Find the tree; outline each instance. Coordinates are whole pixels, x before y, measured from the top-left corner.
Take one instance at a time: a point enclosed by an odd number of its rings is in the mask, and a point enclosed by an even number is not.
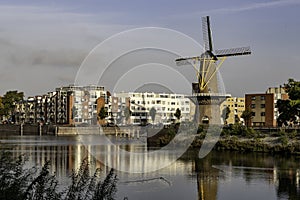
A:
[[[250,126],[250,122],[252,118],[252,111],[248,109],[247,109],[244,111],[243,112],[241,116],[241,118],[243,118],[245,122],[245,124],[248,128]]]
[[[177,107],[175,114],[174,115],[177,119],[178,121],[180,119],[181,115],[181,110],[178,108]]]
[[[229,117],[230,111],[231,113],[229,106],[225,106],[227,107],[223,109],[222,113],[222,117],[224,117],[225,123],[226,124],[227,124],[227,120]]]
[[[124,115],[127,122],[128,121],[131,115],[131,111],[129,107],[125,107],[124,111]]]
[[[105,119],[108,115],[108,113],[105,107],[101,107],[100,111],[99,112],[98,116],[101,120]]]
[[[2,98],[2,106],[0,106],[0,115],[3,115],[7,117],[12,117],[15,108],[15,104],[20,101],[23,100],[24,96],[24,94],[23,92],[13,91],[7,91],[5,95]]]
[[[155,108],[153,107],[152,107],[149,112],[150,115],[153,123],[154,123],[156,115],[156,111],[157,112]]]
[[[71,110],[71,118],[72,120],[77,116],[78,112],[76,107],[74,105]]]
[[[277,106],[279,114],[279,116],[277,119],[278,125],[281,126],[284,124],[287,125],[291,122],[292,123],[298,123],[296,118],[299,118],[300,114],[300,81],[296,81],[293,79],[288,79],[288,83],[284,84],[284,88],[286,92],[287,92],[289,96],[289,100],[280,100],[282,99],[277,100]]]
[[[300,100],[300,81],[296,81],[293,79],[288,79],[288,83],[284,84],[284,88],[287,93],[288,93],[290,101],[291,100]]]

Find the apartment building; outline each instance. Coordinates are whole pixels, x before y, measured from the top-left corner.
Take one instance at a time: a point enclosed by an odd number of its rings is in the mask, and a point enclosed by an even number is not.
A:
[[[155,124],[160,123],[167,124],[176,121],[176,117],[174,115],[178,108],[181,112],[181,116],[180,121],[189,121],[194,117],[190,115],[191,112],[192,102],[182,94],[173,94],[157,93],[147,92],[143,93],[131,92],[127,93],[121,92],[123,93],[117,93],[112,97],[111,106],[111,114],[115,119],[115,116],[119,116],[119,118],[124,118],[124,111],[127,106],[130,110],[131,115],[130,118],[130,124],[140,124],[146,121]],[[153,121],[150,110],[154,108],[155,110],[155,116]],[[124,121],[120,123],[124,123]]]
[[[232,97],[228,98],[222,103],[220,107],[221,111],[222,114],[227,107],[228,107],[230,111],[228,115],[228,117],[224,123],[225,124],[231,124],[240,123],[244,123],[244,121],[241,117],[241,116],[245,109],[245,98],[241,97]]]
[[[272,127],[276,126],[276,121],[274,118],[274,107],[275,109],[274,100],[274,94],[259,93],[257,94],[246,94],[245,97],[245,109],[249,109],[252,113],[252,117],[248,123],[248,126],[261,127]]]
[[[285,100],[289,99],[289,97],[284,88],[282,87],[271,87],[265,92],[268,94],[274,94],[274,120],[278,121],[277,120],[277,119],[279,116],[279,114],[278,109],[276,105],[277,105],[277,100],[282,99],[280,100]]]
[[[277,125],[277,119],[279,115],[278,110],[276,104],[278,99],[284,99],[282,100],[288,99],[288,95],[282,87],[272,87],[267,90],[266,93],[256,94],[246,94],[245,97],[245,108],[251,111],[252,113],[252,118],[249,123],[250,126],[276,127]]]
[[[109,93],[103,89],[105,87],[92,85],[86,86],[76,86],[72,85],[68,86],[57,88],[53,91],[45,95],[41,96],[30,97],[26,100],[16,104],[15,114],[17,123],[41,123],[66,124],[72,125],[81,124],[97,124],[97,100],[99,97],[103,97],[107,105]]]
[[[72,85],[66,87],[56,88],[57,102],[57,118],[58,116],[57,122],[62,124],[66,123],[71,124],[82,124],[82,123],[91,125],[92,124],[97,124],[97,98],[103,97],[108,104],[108,92],[104,90],[104,87],[100,86],[91,85],[87,86],[76,86]]]

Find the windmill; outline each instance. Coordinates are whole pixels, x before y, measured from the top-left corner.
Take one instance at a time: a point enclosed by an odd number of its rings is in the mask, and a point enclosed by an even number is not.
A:
[[[196,71],[198,80],[198,86],[193,87],[195,93],[207,93],[209,88],[208,87],[210,82],[212,82],[215,77],[217,72],[227,57],[245,55],[251,54],[250,47],[246,47],[234,48],[218,50],[213,51],[213,46],[211,30],[210,25],[210,20],[209,16],[204,16],[206,17],[202,17],[202,26],[204,46],[204,52],[200,56],[181,58],[176,59],[176,64],[180,66],[181,65],[192,64]],[[199,69],[197,69],[197,65],[200,63]],[[213,87],[209,90],[214,89]],[[213,91],[216,92],[218,91]]]
[[[196,72],[198,82],[192,84],[193,90],[193,94],[197,99],[200,110],[200,120],[203,118],[208,118],[212,119],[214,115],[218,115],[218,113],[212,113],[212,111],[209,112],[208,110],[212,110],[212,106],[208,107],[207,105],[217,105],[221,103],[226,99],[226,95],[220,93],[218,84],[217,73],[220,68],[227,57],[246,55],[252,54],[251,53],[250,47],[245,47],[216,50],[214,51],[211,31],[210,24],[210,20],[209,16],[204,16],[206,17],[202,17],[202,27],[204,46],[204,52],[200,56],[181,58],[176,59],[176,63],[178,66],[190,64],[193,66]],[[214,111],[218,108],[213,108]],[[217,121],[214,122],[217,123]]]

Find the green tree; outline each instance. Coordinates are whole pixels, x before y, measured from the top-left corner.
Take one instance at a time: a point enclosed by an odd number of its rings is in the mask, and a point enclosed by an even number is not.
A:
[[[231,113],[229,106],[225,106],[227,107],[223,109],[222,112],[222,117],[224,117],[225,123],[226,124],[227,124],[227,120],[229,117],[230,111]]]
[[[245,122],[245,124],[248,128],[250,126],[250,122],[252,118],[252,114],[251,110],[247,109],[244,111],[243,112],[241,116],[241,118],[243,118]]]
[[[20,101],[23,100],[24,96],[24,94],[23,92],[13,91],[7,91],[2,98],[2,106],[0,106],[0,115],[3,115],[7,117],[12,116],[15,108],[15,104]]]
[[[287,92],[289,96],[289,100],[280,100],[282,99],[277,100],[277,106],[279,114],[279,116],[277,120],[279,126],[283,126],[281,125],[283,124],[287,125],[289,121],[290,122],[297,123],[297,119],[300,115],[300,81],[296,81],[293,79],[289,79],[287,83],[283,85],[286,92]]]
[[[284,87],[289,96],[289,99],[292,100],[300,100],[300,81],[296,81],[293,79],[288,79],[288,83],[284,84]]]
[[[153,123],[154,123],[156,115],[156,111],[157,112],[155,108],[153,107],[152,107],[149,112],[150,115]]]
[[[105,107],[101,107],[101,108],[98,115],[99,119],[103,120],[104,119],[108,116],[108,113],[106,108]]]
[[[177,108],[174,115],[177,119],[178,121],[180,119],[181,115],[181,110],[178,108]]]

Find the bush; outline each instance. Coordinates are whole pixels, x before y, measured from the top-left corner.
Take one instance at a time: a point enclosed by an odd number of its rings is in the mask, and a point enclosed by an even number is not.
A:
[[[280,136],[279,140],[280,142],[283,146],[287,146],[288,144],[288,137],[285,135],[281,136]]]
[[[58,182],[55,175],[51,175],[49,170],[50,164],[49,160],[40,170],[34,167],[28,169],[24,169],[24,165],[27,160],[22,156],[15,160],[12,158],[12,154],[2,150],[0,157],[0,199],[22,200],[25,199],[37,200],[44,199],[42,200],[75,199],[85,199],[100,200],[107,199],[112,200],[117,190],[116,188],[117,178],[112,169],[102,182],[100,178],[100,169],[96,170],[92,177],[89,173],[89,163],[87,159],[83,160],[78,171],[73,171],[71,176],[72,182],[63,192],[58,192]],[[40,171],[36,177],[35,176],[36,172]]]

